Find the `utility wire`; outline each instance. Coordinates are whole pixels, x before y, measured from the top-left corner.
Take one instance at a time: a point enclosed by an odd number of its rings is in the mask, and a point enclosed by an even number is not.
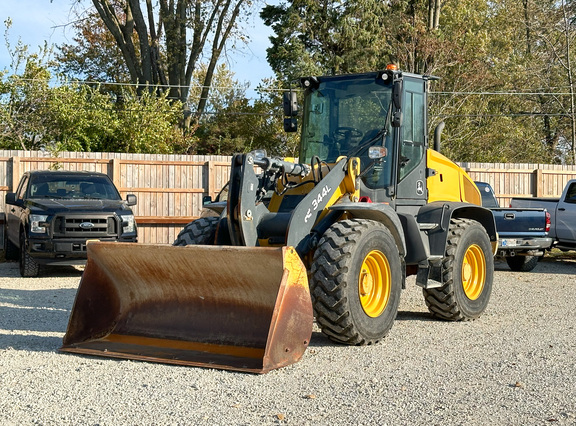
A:
[[[190,85],[177,85],[167,84],[169,85],[146,83],[112,82],[88,80],[67,80],[59,83],[67,85],[77,84],[84,85],[104,85],[124,87],[138,87],[161,88],[165,89],[176,88],[201,89],[208,88],[214,90],[222,90],[241,89],[254,91],[273,92],[297,91],[299,89],[293,89],[254,87],[243,87],[241,82],[236,86],[207,86],[194,84]],[[565,96],[575,94],[568,92],[558,92],[542,91],[531,89],[527,92],[519,91],[502,91],[504,92],[494,91],[479,92],[469,91],[430,91],[429,94],[436,95],[457,95],[461,96],[480,95],[492,95],[496,96],[500,95],[519,96],[536,96],[540,95],[551,96]],[[24,78],[16,77],[19,81],[32,82],[47,83],[55,79],[44,79]],[[554,86],[544,90],[561,89],[565,89],[570,86]]]

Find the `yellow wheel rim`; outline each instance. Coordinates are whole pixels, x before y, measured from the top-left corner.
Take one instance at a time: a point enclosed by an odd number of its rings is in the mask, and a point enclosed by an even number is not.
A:
[[[376,249],[367,254],[362,264],[359,276],[359,293],[361,305],[365,313],[371,317],[378,317],[385,309],[389,301],[391,289],[391,274],[389,262],[384,254]]]
[[[462,271],[461,273],[463,288],[466,295],[470,300],[476,300],[482,293],[485,284],[486,276],[486,260],[483,251],[479,246],[474,244],[468,248],[465,254],[462,266]]]

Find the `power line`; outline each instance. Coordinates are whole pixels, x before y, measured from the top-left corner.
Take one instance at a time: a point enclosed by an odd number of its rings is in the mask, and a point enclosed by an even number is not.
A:
[[[56,81],[65,85],[79,84],[82,85],[96,85],[103,86],[107,85],[111,86],[128,87],[138,87],[155,88],[168,89],[173,88],[204,89],[206,88],[214,90],[225,90],[238,89],[258,91],[269,92],[280,92],[289,91],[290,89],[255,87],[257,88],[247,87],[243,87],[240,82],[237,87],[232,85],[228,86],[207,86],[194,84],[188,85],[159,84],[145,83],[110,82],[87,80],[67,80],[65,81]],[[44,79],[24,78],[16,77],[19,81],[45,83],[53,82],[55,79]]]
[[[428,94],[447,95],[460,95],[465,96],[476,95],[503,96],[542,96],[540,95],[549,96],[567,96],[576,94],[574,93],[552,92],[433,92],[433,91]]]

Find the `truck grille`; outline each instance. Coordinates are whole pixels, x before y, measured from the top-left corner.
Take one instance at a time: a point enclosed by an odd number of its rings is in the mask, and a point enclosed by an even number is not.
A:
[[[59,216],[55,218],[53,233],[55,237],[72,237],[76,236],[87,237],[93,237],[114,236],[118,235],[117,222],[113,216],[104,215],[99,217],[92,216],[88,217],[78,216]]]

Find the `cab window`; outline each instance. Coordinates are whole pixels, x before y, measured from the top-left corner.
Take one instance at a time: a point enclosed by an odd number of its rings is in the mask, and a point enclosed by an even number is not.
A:
[[[403,132],[400,155],[400,163],[399,178],[401,180],[417,167],[423,156],[425,149],[425,109],[423,81],[412,81],[407,79],[405,82],[405,97],[403,113]]]

